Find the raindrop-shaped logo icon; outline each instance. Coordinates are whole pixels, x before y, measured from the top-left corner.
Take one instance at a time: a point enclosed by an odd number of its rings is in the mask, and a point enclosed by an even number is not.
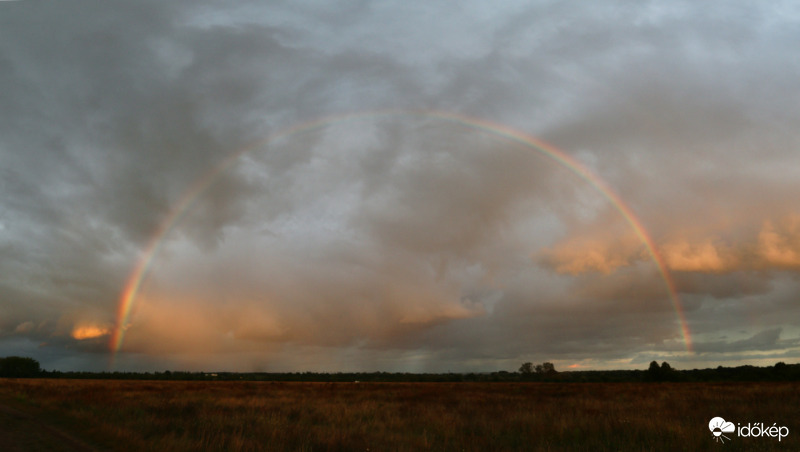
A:
[[[710,420],[709,425],[709,429],[712,433],[714,437],[715,441],[724,443],[724,439],[731,439],[723,434],[726,433],[730,433],[735,431],[735,427],[733,423],[727,422],[721,417],[715,417]]]

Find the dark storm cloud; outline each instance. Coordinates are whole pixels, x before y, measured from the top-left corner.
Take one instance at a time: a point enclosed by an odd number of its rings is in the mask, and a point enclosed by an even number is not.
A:
[[[715,353],[736,352],[756,350],[761,351],[767,351],[774,350],[779,345],[783,346],[781,348],[789,346],[796,347],[800,344],[797,339],[781,341],[780,338],[781,332],[781,328],[775,328],[762,331],[751,336],[745,339],[730,341],[715,341],[698,343],[696,348],[698,353]]]
[[[800,246],[796,202],[800,64],[793,58],[800,12],[791,1],[760,5],[719,2],[698,7],[689,2],[573,5],[558,2],[443,5],[414,2],[269,3],[131,2],[109,8],[105,3],[21,1],[0,4],[0,343],[3,351],[18,347],[47,359],[46,365],[85,366],[108,339],[121,289],[142,250],[192,184],[237,151],[291,125],[346,112],[391,108],[452,111],[509,125],[552,142],[600,174],[641,220],[673,274],[700,349],[726,356],[743,352],[794,354],[798,333],[786,315],[795,312]],[[682,356],[680,329],[666,286],[632,227],[597,189],[549,159],[492,135],[427,117],[347,120],[255,148],[217,175],[169,231],[133,313],[126,348],[147,358],[122,357],[121,365],[224,363],[232,368],[306,366],[316,359],[357,369],[359,364],[396,369],[489,368],[528,359],[590,361],[594,366]]]

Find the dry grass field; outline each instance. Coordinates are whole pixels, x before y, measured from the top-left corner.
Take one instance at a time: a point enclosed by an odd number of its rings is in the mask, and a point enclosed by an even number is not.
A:
[[[19,446],[20,437],[40,434],[41,450],[53,450],[52,442],[61,444],[66,451],[75,448],[105,450],[210,451],[404,451],[577,450],[594,451],[703,450],[707,451],[768,450],[800,450],[800,383],[352,383],[208,382],[27,379],[0,379],[0,414],[17,421],[13,438],[0,438],[0,448],[34,451],[38,446],[32,442]],[[730,434],[725,444],[715,442],[707,424],[716,415],[730,421],[785,425],[791,430],[787,438],[743,438]],[[56,440],[44,441],[51,432]]]

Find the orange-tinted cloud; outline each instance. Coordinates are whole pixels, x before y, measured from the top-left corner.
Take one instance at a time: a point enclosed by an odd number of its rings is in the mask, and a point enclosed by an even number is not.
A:
[[[126,332],[125,350],[155,354],[188,353],[210,354],[230,351],[271,350],[293,343],[323,346],[350,344],[366,340],[386,341],[412,331],[452,320],[478,316],[484,313],[481,307],[462,303],[457,297],[452,299],[446,291],[420,290],[419,285],[404,287],[387,286],[384,293],[375,293],[373,298],[342,295],[328,289],[328,298],[307,299],[293,291],[295,299],[286,294],[259,297],[231,291],[225,302],[219,302],[214,295],[175,292],[145,295],[138,302],[132,325]]]
[[[800,268],[800,216],[788,215],[777,220],[769,219],[764,221],[757,235],[741,236],[731,245],[712,237],[694,240],[684,238],[672,240],[661,247],[662,254],[670,270],[682,272],[719,273],[757,269],[785,269]]]
[[[542,257],[543,264],[553,268],[557,273],[575,275],[585,273],[598,273],[609,274],[621,267],[625,267],[642,258],[643,254],[643,246],[635,244],[631,239],[605,241],[601,239],[577,239],[563,242],[545,251]]]
[[[17,326],[14,331],[16,333],[27,333],[33,330],[34,326],[33,322],[29,321],[27,321],[17,325]]]
[[[680,236],[661,243],[658,248],[668,269],[676,272],[699,273],[722,273],[758,269],[800,269],[800,215],[790,215],[777,220],[765,220],[759,231],[749,236],[742,234],[734,240],[724,240],[719,237],[730,231],[711,232],[704,236]],[[558,273],[575,275],[585,273],[595,273],[610,274],[639,260],[646,259],[642,245],[638,247],[629,240],[593,238],[589,239],[572,239],[558,244],[545,252],[542,261]]]
[[[188,299],[142,297],[138,302],[137,311],[134,316],[135,321],[126,332],[125,348],[132,351],[156,354],[165,354],[190,351],[201,353],[215,353],[224,351],[234,334],[228,321],[230,313],[226,315],[224,307],[216,308],[205,303]],[[257,320],[252,312],[243,311],[243,318],[252,321]]]
[[[790,268],[795,268],[800,267],[800,216],[794,215],[788,217],[777,223],[768,220],[764,224],[759,234],[757,246],[759,256],[765,265],[773,267]]]
[[[732,252],[709,238],[699,242],[692,242],[686,239],[678,239],[665,244],[660,248],[661,254],[668,268],[673,271],[692,272],[723,272],[728,271],[740,265],[740,261]]]
[[[103,336],[108,335],[110,331],[107,327],[100,326],[87,324],[88,325],[76,325],[71,333],[71,337],[77,340],[81,340],[92,339]]]

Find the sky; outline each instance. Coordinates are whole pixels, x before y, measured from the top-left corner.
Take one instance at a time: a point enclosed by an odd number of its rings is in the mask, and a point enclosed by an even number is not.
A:
[[[679,369],[800,362],[800,61],[796,58],[800,9],[796,2],[692,1],[505,2],[367,1],[137,1],[125,2],[20,0],[0,3],[0,356],[31,356],[47,370],[340,371],[459,372],[516,371],[523,362],[552,362],[557,369],[645,369],[653,359]]]

